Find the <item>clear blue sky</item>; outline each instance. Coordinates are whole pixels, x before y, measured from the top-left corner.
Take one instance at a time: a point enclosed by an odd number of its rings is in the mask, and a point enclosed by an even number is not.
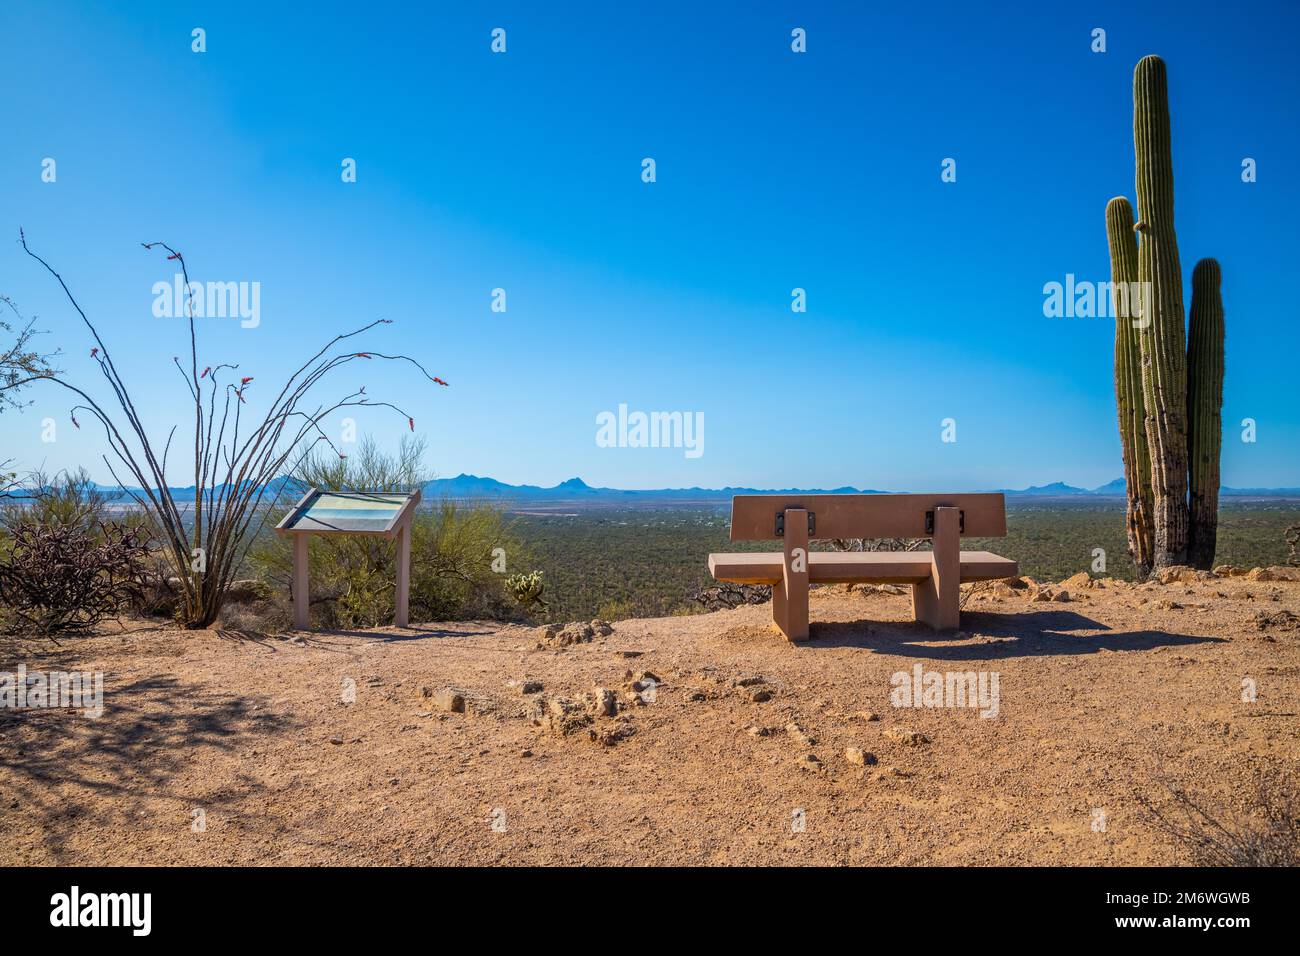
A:
[[[1133,195],[1131,69],[1144,53],[1162,54],[1170,72],[1178,230],[1186,285],[1197,257],[1216,255],[1223,267],[1228,344],[1223,483],[1300,486],[1299,324],[1296,313],[1300,69],[1293,48],[1300,24],[1296,3],[1190,3],[990,4],[732,3],[383,4],[89,4],[7,2],[1,11],[0,289],[51,331],[70,379],[95,382],[88,341],[54,283],[14,243],[21,225],[98,322],[157,434],[185,420],[184,387],[169,364],[187,341],[181,321],[152,317],[152,284],[174,271],[138,243],[161,238],[185,252],[194,279],[261,282],[261,326],[244,330],[233,318],[201,321],[201,365],[236,360],[255,380],[254,409],[292,365],[331,334],[382,316],[396,320],[367,345],[416,355],[453,386],[439,390],[395,368],[352,366],[334,382],[340,394],[358,384],[413,411],[438,475],[469,472],[546,485],[575,475],[604,486],[862,486],[891,489],[1002,487],[1060,480],[1091,487],[1121,474],[1112,382],[1113,321],[1043,318],[1044,282],[1109,278],[1103,207],[1112,195]],[[69,426],[66,395],[47,386],[23,415],[0,415],[0,457],[56,469],[84,462],[105,481],[102,435]],[[705,451],[597,448],[595,416],[618,407],[705,413]],[[405,421],[374,411],[360,425],[387,445],[406,431]],[[1238,440],[1243,417],[1258,420],[1258,442]],[[808,313],[790,312],[792,288],[807,289]],[[1242,158],[1257,159],[1258,183],[1241,183]],[[806,28],[808,53],[790,51],[792,28]],[[59,422],[58,441],[41,443],[40,420]],[[1107,53],[1090,52],[1092,28],[1107,30]],[[342,158],[357,159],[357,183],[340,181]],[[508,31],[505,55],[489,51],[494,27]],[[940,182],[943,158],[957,159],[957,183]],[[939,441],[943,418],[957,420],[957,443]],[[507,289],[507,313],[489,310],[494,287]],[[192,28],[206,29],[207,53],[191,53]],[[642,158],[656,159],[658,182],[641,182]],[[43,158],[57,160],[57,182],[41,182]]]

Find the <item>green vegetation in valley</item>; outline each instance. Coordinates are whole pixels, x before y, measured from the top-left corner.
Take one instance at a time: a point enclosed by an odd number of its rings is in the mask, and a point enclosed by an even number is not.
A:
[[[728,539],[729,508],[713,510],[651,510],[593,512],[570,515],[515,515],[510,526],[528,553],[529,568],[543,571],[548,609],[539,613],[551,620],[582,620],[597,617],[663,616],[700,610],[687,598],[693,590],[711,582],[706,557],[712,551],[775,550],[775,543],[734,543]],[[1008,536],[996,539],[964,539],[964,548],[991,550],[1019,561],[1022,573],[1042,580],[1060,580],[1093,566],[1095,548],[1105,549],[1106,575],[1129,580],[1135,577],[1127,551],[1124,500],[1072,502],[1068,501],[1008,502]],[[1300,501],[1239,501],[1224,499],[1220,513],[1216,563],[1248,567],[1286,564],[1285,528],[1300,521]]]

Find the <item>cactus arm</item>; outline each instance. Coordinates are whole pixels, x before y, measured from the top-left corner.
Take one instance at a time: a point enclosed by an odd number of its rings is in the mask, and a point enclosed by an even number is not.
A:
[[[1115,343],[1115,380],[1116,402],[1127,496],[1126,523],[1129,552],[1140,580],[1145,578],[1151,571],[1153,546],[1151,468],[1146,432],[1139,334],[1142,300],[1134,294],[1138,287],[1138,243],[1134,229],[1132,208],[1126,197],[1115,197],[1106,206],[1106,225],[1110,251],[1112,296],[1116,324]]]
[[[1216,547],[1222,428],[1221,413],[1223,396],[1225,327],[1221,293],[1221,269],[1215,258],[1199,260],[1193,271],[1187,359],[1188,391],[1188,435],[1190,506],[1188,561],[1194,567],[1205,570],[1212,569]]]

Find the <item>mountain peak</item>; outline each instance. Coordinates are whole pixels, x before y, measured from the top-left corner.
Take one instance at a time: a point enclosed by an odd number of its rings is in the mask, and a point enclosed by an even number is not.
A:
[[[580,477],[574,477],[560,483],[557,488],[571,489],[573,490],[590,488]]]

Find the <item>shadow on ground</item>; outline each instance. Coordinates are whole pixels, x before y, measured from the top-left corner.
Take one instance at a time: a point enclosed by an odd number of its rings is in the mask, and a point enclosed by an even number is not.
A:
[[[214,692],[166,678],[149,678],[123,684],[104,683],[104,715],[94,720],[69,709],[0,710],[0,831],[18,827],[3,825],[14,821],[38,825],[50,854],[61,860],[68,840],[80,827],[115,827],[129,832],[146,799],[162,799],[174,805],[177,834],[188,834],[191,809],[200,803],[209,808],[222,805],[209,793],[199,797],[172,789],[171,782],[184,763],[251,744],[258,738],[283,732],[292,722],[268,712],[261,698]],[[230,798],[252,781],[236,777]]]
[[[1141,651],[1161,647],[1172,647],[1224,642],[1222,638],[1172,633],[1158,630],[1113,631],[1108,625],[1070,610],[1047,610],[1006,614],[967,611],[962,614],[962,631],[976,638],[954,638],[953,633],[934,632],[920,622],[888,623],[864,621],[811,623],[809,642],[798,645],[807,649],[853,647],[916,658],[940,660],[981,660],[1097,653],[1102,650],[1119,651]]]

